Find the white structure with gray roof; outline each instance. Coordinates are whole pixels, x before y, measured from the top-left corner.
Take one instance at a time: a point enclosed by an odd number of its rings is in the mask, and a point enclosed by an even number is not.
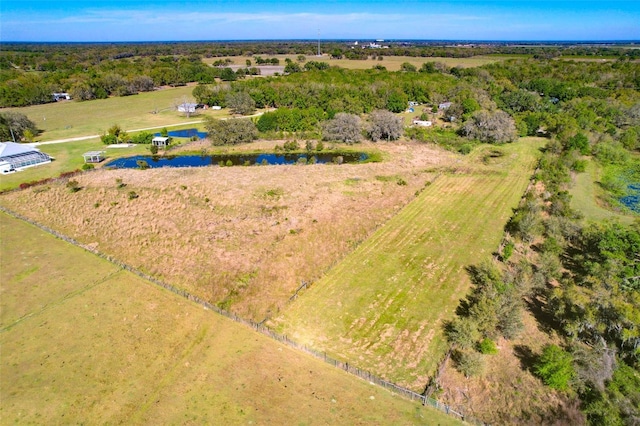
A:
[[[51,162],[51,157],[44,153],[33,147],[12,142],[0,142],[0,171],[3,173],[7,173],[13,171],[19,171],[23,169]]]

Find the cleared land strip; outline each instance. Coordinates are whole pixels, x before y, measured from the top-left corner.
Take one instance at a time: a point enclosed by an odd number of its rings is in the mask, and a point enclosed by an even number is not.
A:
[[[489,258],[501,239],[504,226],[528,184],[537,160],[539,142],[527,141],[502,147],[504,155],[484,166],[476,166],[441,175],[412,202],[306,292],[302,293],[274,323],[295,340],[418,391],[422,389],[446,350],[442,332],[443,322],[451,318],[460,299],[466,295],[470,286],[465,267]]]
[[[284,346],[247,328],[207,312],[195,304],[149,285],[148,281],[127,271],[113,272],[114,265],[74,246],[79,244],[45,227],[40,228],[75,244],[70,245],[4,214],[0,214],[0,230],[3,236],[0,253],[3,260],[1,293],[12,296],[9,302],[3,297],[0,306],[8,318],[22,318],[0,333],[3,356],[0,360],[0,416],[17,422],[58,421],[90,424],[96,419],[109,423],[133,422],[138,424],[219,422],[223,424],[255,423],[282,424],[294,421],[323,424],[430,424],[435,418],[439,424],[458,424],[454,418],[399,398],[364,381],[354,379],[327,365],[290,348],[304,349],[283,336],[219,310],[195,297],[158,282],[154,282],[238,321],[259,328],[262,333],[288,345]],[[380,383],[375,377],[335,361],[334,366],[368,379],[400,394],[410,393],[389,383]],[[45,291],[29,284],[43,268],[50,276]],[[453,415],[457,413],[431,399],[425,402]],[[87,275],[101,277],[94,285],[86,285]],[[26,304],[11,303],[25,297]],[[12,248],[21,242],[19,251]]]

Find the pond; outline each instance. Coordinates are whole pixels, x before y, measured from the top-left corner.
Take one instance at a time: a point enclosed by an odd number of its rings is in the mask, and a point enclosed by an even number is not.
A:
[[[294,164],[300,162],[314,162],[319,164],[330,163],[357,163],[364,162],[368,157],[366,153],[315,153],[310,155],[306,154],[276,154],[272,153],[262,154],[213,155],[158,156],[142,155],[116,159],[107,163],[104,167],[117,168],[140,168],[138,161],[145,161],[149,168],[170,167],[197,167],[225,165],[271,165]]]
[[[627,186],[627,195],[619,199],[621,203],[631,210],[637,213],[640,213],[640,183],[632,183]]]
[[[203,139],[207,137],[207,133],[198,131],[196,128],[191,128],[187,129],[177,130],[172,131],[168,131],[168,136],[170,137],[191,138],[196,136],[200,139]],[[155,133],[154,136],[161,136],[161,133]]]

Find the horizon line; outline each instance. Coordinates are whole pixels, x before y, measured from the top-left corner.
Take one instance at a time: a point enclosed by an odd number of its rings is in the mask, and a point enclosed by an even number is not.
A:
[[[368,37],[358,38],[351,37],[349,38],[285,38],[263,39],[201,39],[179,40],[119,40],[103,41],[95,40],[73,41],[54,40],[50,41],[18,40],[4,40],[1,44],[13,44],[24,43],[47,44],[63,43],[70,44],[83,44],[132,43],[214,43],[237,42],[311,42],[324,41],[328,42],[345,41],[411,42],[426,42],[435,43],[439,42],[492,43],[572,43],[587,44],[591,43],[600,44],[620,44],[624,43],[633,44],[640,43],[640,39],[614,39],[610,40],[604,39],[583,40],[573,39],[427,39],[395,38],[377,39]]]

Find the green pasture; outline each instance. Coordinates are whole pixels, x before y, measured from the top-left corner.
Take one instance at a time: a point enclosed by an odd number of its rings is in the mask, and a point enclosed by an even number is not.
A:
[[[535,167],[542,142],[534,138],[526,138],[517,143],[502,146],[497,148],[485,146],[478,148],[456,168],[445,170],[408,205],[296,300],[274,322],[280,330],[302,343],[419,391],[423,389],[445,352],[446,344],[442,331],[444,322],[452,318],[461,298],[465,297],[471,285],[464,268],[490,258],[501,240],[504,227],[525,190]],[[498,149],[503,155],[497,158],[489,153]]]
[[[602,172],[599,166],[593,161],[588,161],[585,172],[575,174],[573,178],[572,186],[569,191],[571,196],[571,207],[582,214],[586,220],[590,220],[597,221],[613,219],[620,221],[622,223],[630,224],[634,221],[634,217],[630,214],[627,215],[604,208],[599,204],[598,197],[605,197],[604,190],[597,185]]]
[[[332,59],[326,54],[320,57],[312,56],[306,56],[306,61],[310,61],[325,62],[332,66],[337,66],[347,69],[369,69],[376,65],[381,65],[386,67],[390,71],[396,71],[400,70],[402,64],[406,62],[411,63],[419,69],[423,63],[430,62],[438,62],[443,63],[450,67],[475,67],[508,59],[508,56],[501,57],[497,58],[488,56],[480,56],[468,58],[424,57],[400,56],[384,56],[382,60],[374,59],[359,60],[341,59]],[[256,55],[265,59],[278,58],[281,66],[286,66],[285,59],[290,59],[296,63],[298,55]],[[253,66],[258,66],[255,62],[255,58],[246,56],[227,58],[232,61],[232,65],[245,65],[247,60],[251,61]],[[206,58],[202,61],[209,64],[224,58]],[[376,55],[376,50],[370,50],[369,55]]]
[[[398,424],[458,424],[454,419],[442,413],[401,398],[320,361],[298,352],[145,281],[93,255],[2,213],[0,217],[0,260],[0,343],[2,350],[0,361],[0,416],[3,424]]]
[[[87,136],[100,135],[106,132],[108,128],[115,124],[128,131],[147,128],[158,128],[202,120],[201,116],[186,117],[176,111],[175,106],[185,97],[192,99],[193,86],[170,88],[123,97],[114,97],[83,102],[70,101],[16,108],[9,108],[5,111],[15,111],[24,114],[33,121],[42,132],[34,141],[47,141]],[[219,117],[225,117],[229,114],[224,110],[216,111],[209,110],[205,113]]]

